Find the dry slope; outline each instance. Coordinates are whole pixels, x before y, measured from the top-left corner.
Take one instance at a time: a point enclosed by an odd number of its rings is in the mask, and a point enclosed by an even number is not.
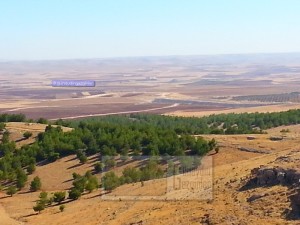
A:
[[[288,215],[292,208],[290,187],[284,185],[260,186],[254,186],[250,188],[243,188],[251,178],[251,171],[262,166],[274,167],[283,164],[288,168],[296,168],[300,155],[299,151],[300,141],[298,137],[300,126],[288,126],[291,132],[287,134],[283,141],[275,142],[268,139],[269,135],[281,135],[280,131],[283,127],[270,130],[268,135],[259,135],[253,140],[247,140],[246,135],[230,136],[215,136],[222,146],[218,154],[211,153],[214,160],[214,196],[212,201],[201,201],[197,200],[185,201],[150,201],[129,201],[123,200],[111,201],[102,199],[100,190],[83,196],[80,200],[66,203],[66,211],[60,214],[58,206],[50,207],[38,215],[33,212],[32,207],[39,193],[29,193],[23,192],[11,197],[7,197],[2,193],[3,198],[0,200],[10,217],[30,225],[71,225],[76,224],[93,225],[108,224],[106,225],[153,224],[252,224],[299,224],[298,220],[288,220]],[[39,167],[35,173],[39,175],[45,183],[44,190],[49,191],[68,189],[68,180],[72,171],[83,172],[91,167],[93,162],[92,157],[86,165],[79,165],[77,160],[67,157],[54,163]],[[137,196],[141,194],[158,195],[165,191],[164,187],[165,179],[144,182],[144,187],[139,183],[122,186],[113,191],[111,195],[130,193]],[[270,149],[271,154],[245,152],[238,150],[239,146],[262,148]],[[49,171],[57,175],[57,179],[49,178]],[[288,162],[281,161],[285,157],[291,158]],[[62,180],[67,181],[60,186]],[[176,195],[182,195],[183,190]]]

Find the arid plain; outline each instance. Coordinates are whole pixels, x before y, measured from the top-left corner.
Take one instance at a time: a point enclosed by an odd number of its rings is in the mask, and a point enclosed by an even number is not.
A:
[[[262,54],[258,55],[241,55],[131,58],[27,62],[0,62],[0,113],[23,113],[34,119],[42,117],[54,120],[60,118],[71,119],[101,115],[139,113],[151,113],[178,116],[201,116],[220,113],[265,112],[283,111],[300,108],[299,92],[300,82],[300,54]],[[247,186],[247,182],[253,177],[253,171],[262,166],[270,168],[282,167],[295,170],[299,164],[300,125],[272,128],[265,134],[254,134],[249,141],[249,135],[203,135],[204,138],[215,138],[221,147],[219,153],[211,152],[207,157],[213,158],[213,200],[197,201],[178,200],[174,201],[156,200],[123,200],[111,201],[102,199],[100,190],[84,195],[77,201],[67,202],[65,211],[61,213],[55,204],[39,214],[32,210],[39,193],[29,191],[29,182],[24,190],[9,198],[4,192],[0,192],[0,224],[7,225],[71,225],[75,224],[94,225],[105,224],[109,225],[174,224],[274,224],[300,224],[297,220],[289,219],[289,214],[297,208],[292,200],[295,190],[291,187],[276,185],[268,187]],[[59,159],[54,163],[39,165],[33,175],[28,176],[30,182],[37,175],[43,177],[43,191],[52,192],[70,189],[72,182],[72,172],[82,173],[93,168],[95,158],[89,157],[87,164],[81,164],[73,155]],[[138,183],[123,185],[112,191],[111,195],[116,196],[130,193],[136,196],[145,195],[158,195],[164,192],[165,179],[155,179],[142,185]],[[13,140],[19,140],[25,131],[31,131],[34,135],[27,140],[18,142],[18,146],[34,142],[34,138],[46,128],[43,124],[8,123],[7,128]],[[96,81],[96,88],[51,88],[51,79],[87,79]],[[269,136],[282,136],[281,129],[290,129],[282,141],[272,141]],[[240,147],[261,150],[257,152],[242,151]],[[173,197],[179,197],[184,193],[178,192]],[[65,133],[70,129],[64,128]]]
[[[297,108],[300,101],[297,97],[300,84],[300,76],[299,54],[261,54],[257,55],[192,56],[180,57],[155,57],[81,60],[13,62],[0,62],[0,113],[24,113],[30,118],[44,117],[49,119],[66,118],[107,114],[136,112],[163,113],[174,115],[193,116],[224,112],[236,112],[259,111],[261,106],[262,111],[277,111],[282,109]],[[96,80],[96,86],[89,88],[67,88],[51,87],[52,79],[71,80]],[[252,97],[258,95],[257,99]]]

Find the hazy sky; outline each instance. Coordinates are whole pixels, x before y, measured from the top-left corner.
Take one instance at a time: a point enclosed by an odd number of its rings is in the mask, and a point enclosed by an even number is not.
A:
[[[0,59],[51,59],[74,58],[91,58],[123,56],[178,55],[190,55],[236,53],[283,52],[293,52],[300,51],[300,0],[294,0],[0,0]]]

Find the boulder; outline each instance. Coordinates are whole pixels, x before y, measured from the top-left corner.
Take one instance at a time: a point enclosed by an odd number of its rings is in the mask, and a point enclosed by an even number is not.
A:
[[[278,167],[271,168],[269,167],[261,166],[261,167],[251,170],[251,174],[252,180],[256,182],[256,185],[260,186],[269,185],[283,184],[286,185],[299,184],[300,182],[300,172],[293,169],[286,169]]]
[[[262,168],[258,170],[257,175],[257,184],[260,185],[270,185],[278,183],[278,182],[275,170],[271,168]]]

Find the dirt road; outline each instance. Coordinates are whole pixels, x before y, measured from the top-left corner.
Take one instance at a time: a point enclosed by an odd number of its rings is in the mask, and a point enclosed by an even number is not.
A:
[[[68,117],[59,118],[49,119],[50,120],[54,121],[60,119],[66,120],[69,119],[83,118],[90,117],[99,116],[116,115],[127,114],[136,113],[147,112],[159,110],[171,108],[176,107],[180,104],[176,103],[175,104],[163,107],[147,109],[142,110],[130,111],[115,112],[109,113],[91,114],[87,115],[83,115]]]

